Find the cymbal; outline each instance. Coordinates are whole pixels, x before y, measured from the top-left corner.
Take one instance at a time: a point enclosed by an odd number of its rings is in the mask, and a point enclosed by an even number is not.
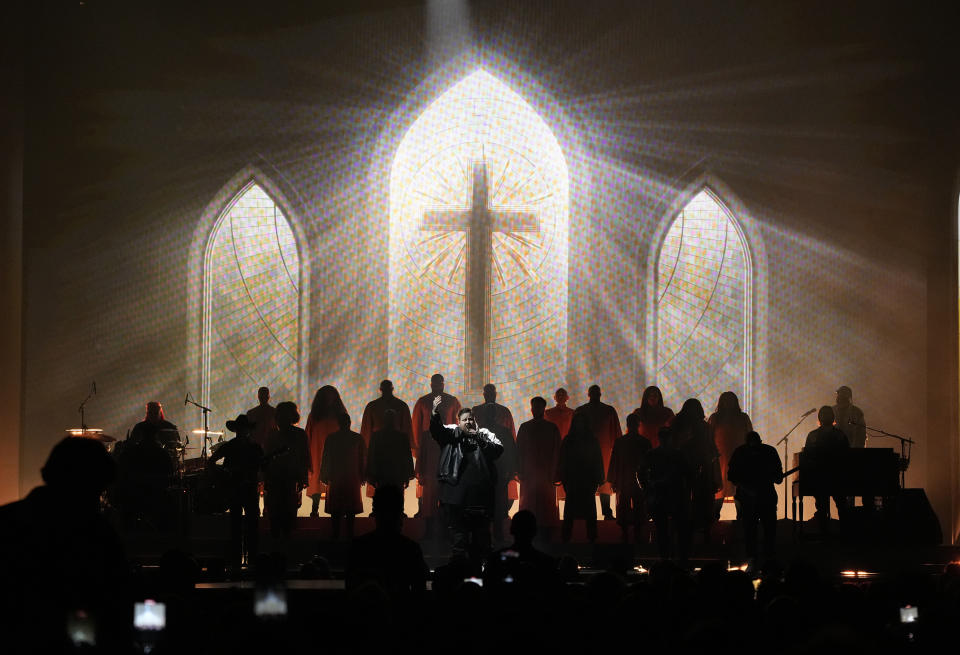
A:
[[[205,431],[202,429],[197,429],[192,431],[193,434],[205,434],[208,436],[223,436],[224,432],[220,431],[208,431],[210,430]]]
[[[69,437],[79,437],[92,439],[107,443],[115,442],[117,439],[114,437],[103,433],[102,429],[92,428],[73,428],[65,430]]]

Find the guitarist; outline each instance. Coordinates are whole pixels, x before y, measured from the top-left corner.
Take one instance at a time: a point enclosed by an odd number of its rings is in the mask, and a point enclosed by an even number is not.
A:
[[[253,439],[255,424],[249,420],[246,414],[240,414],[235,420],[226,422],[227,429],[237,434],[234,438],[221,445],[209,461],[208,466],[213,467],[218,460],[224,459],[223,469],[226,474],[226,484],[231,523],[229,562],[238,572],[245,555],[247,563],[251,565],[257,553],[259,502],[258,477],[264,458],[263,448]]]

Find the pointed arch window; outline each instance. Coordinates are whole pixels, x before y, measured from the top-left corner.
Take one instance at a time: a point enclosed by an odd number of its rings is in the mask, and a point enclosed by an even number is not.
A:
[[[390,182],[390,375],[402,392],[419,393],[432,373],[444,372],[450,391],[467,394],[466,400],[477,400],[484,382],[496,383],[502,402],[520,407],[532,393],[551,387],[565,375],[568,242],[568,169],[557,139],[544,121],[522,97],[488,72],[478,69],[448,90],[423,111],[401,141],[392,164]]]
[[[282,209],[261,184],[251,179],[234,197],[218,217],[205,247],[203,269],[202,392],[204,403],[219,417],[232,418],[254,404],[256,387],[268,385],[274,398],[297,398],[300,369],[300,258],[294,233]]]
[[[703,188],[680,211],[669,226],[658,255],[655,292],[656,324],[656,354],[655,377],[669,403],[677,408],[686,398],[699,398],[708,414],[721,392],[729,390],[736,392],[745,410],[751,405],[752,285],[752,268],[749,248],[736,218],[709,188]]]

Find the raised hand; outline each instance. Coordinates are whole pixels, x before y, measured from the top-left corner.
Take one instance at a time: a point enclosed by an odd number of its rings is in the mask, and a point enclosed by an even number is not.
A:
[[[433,398],[432,413],[439,413],[439,407],[442,401],[442,396],[438,394]]]

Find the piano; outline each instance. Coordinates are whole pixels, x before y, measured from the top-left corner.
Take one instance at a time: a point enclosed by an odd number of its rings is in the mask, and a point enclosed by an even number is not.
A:
[[[799,498],[799,511],[802,518],[804,496],[815,496],[819,495],[872,497],[896,495],[900,489],[899,475],[902,469],[901,459],[893,448],[851,448],[837,453],[828,463],[815,461],[811,454],[803,451],[794,454],[792,471],[796,471],[797,475],[792,483],[793,517],[797,521],[797,502]]]

